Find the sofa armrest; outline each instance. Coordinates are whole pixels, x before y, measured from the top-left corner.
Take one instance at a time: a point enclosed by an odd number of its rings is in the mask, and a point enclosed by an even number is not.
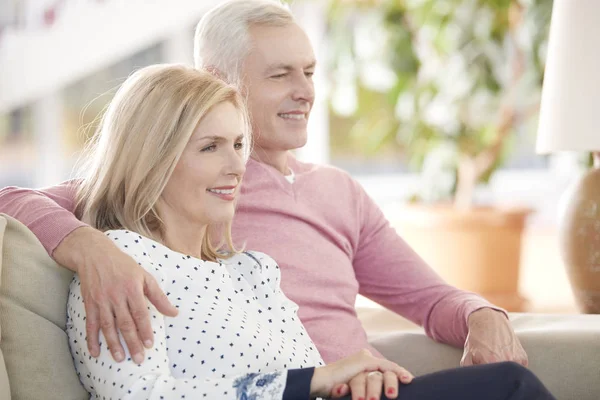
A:
[[[529,367],[559,400],[596,400],[600,398],[600,315],[558,315],[536,314],[510,314],[511,322],[529,357]],[[371,340],[371,344],[385,356],[403,366],[416,375],[420,375],[450,368],[458,367],[462,356],[462,350],[430,340],[420,329],[379,336]]]

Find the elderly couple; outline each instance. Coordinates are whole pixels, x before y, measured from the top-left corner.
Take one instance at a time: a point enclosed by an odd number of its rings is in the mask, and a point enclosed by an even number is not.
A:
[[[0,211],[16,217],[33,231],[53,258],[76,273],[70,288],[67,328],[75,366],[85,388],[96,398],[209,399],[294,399],[327,398],[428,400],[433,399],[554,399],[527,367],[527,357],[504,312],[479,297],[445,284],[392,229],[379,209],[355,180],[339,169],[299,162],[288,151],[302,147],[307,139],[307,123],[314,100],[313,74],[316,62],[309,40],[286,7],[273,0],[237,0],[217,5],[198,24],[195,40],[195,68],[175,65],[155,65],[137,71],[122,85],[101,120],[79,179],[40,191],[6,187],[0,193]],[[463,367],[417,377],[371,348],[353,308],[358,292],[422,326],[432,339],[464,348]]]

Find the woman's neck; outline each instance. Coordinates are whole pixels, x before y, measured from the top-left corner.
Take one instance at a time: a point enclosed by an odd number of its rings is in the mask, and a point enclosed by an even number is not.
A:
[[[184,218],[168,213],[163,213],[161,217],[163,224],[161,232],[156,234],[164,245],[175,251],[201,259],[202,259],[202,245],[207,228],[206,225],[195,224]]]

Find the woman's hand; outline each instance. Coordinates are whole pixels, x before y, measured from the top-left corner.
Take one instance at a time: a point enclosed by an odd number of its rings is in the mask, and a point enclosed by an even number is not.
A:
[[[311,383],[310,397],[327,397],[338,398],[346,395],[351,392],[353,400],[379,398],[383,387],[388,398],[392,399],[397,397],[398,391],[398,380],[404,384],[410,383],[414,376],[405,369],[390,361],[372,356],[368,350],[364,349],[351,356],[322,367],[316,368]]]
[[[364,372],[356,376],[346,385],[334,388],[334,392],[339,391],[340,395],[331,396],[334,398],[341,396],[345,396],[347,391],[351,392],[353,400],[358,400],[362,399],[371,400],[380,400],[383,389],[388,399],[395,399],[398,395],[398,381],[400,379],[394,372],[388,371],[384,372],[376,371],[371,372]],[[411,374],[401,383],[408,384],[413,379]]]

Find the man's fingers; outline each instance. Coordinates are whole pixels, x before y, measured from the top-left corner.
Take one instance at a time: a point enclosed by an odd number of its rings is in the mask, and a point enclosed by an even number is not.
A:
[[[513,361],[523,366],[528,367],[528,357],[524,350],[514,350],[514,351],[510,353],[505,355],[505,361]]]
[[[153,344],[153,331],[151,326],[150,317],[147,304],[144,296],[141,291],[137,294],[131,294],[129,298],[129,308],[128,313],[130,313],[130,317],[133,321],[133,333],[135,333],[135,339],[136,345],[141,341],[146,348],[152,348]],[[127,343],[128,348],[132,354],[137,354],[132,348],[130,343],[123,331],[124,329],[119,326],[120,330],[122,331]],[[132,336],[131,335],[133,341],[133,334]]]
[[[90,353],[93,357],[98,357],[100,353],[99,342],[100,321],[99,317],[99,313],[98,309],[96,305],[88,301],[84,303],[86,312],[86,338],[88,349]]]
[[[135,321],[130,309],[127,305],[124,304],[118,307],[115,311],[117,322],[117,326],[126,344],[132,359],[138,364],[142,363],[144,359],[144,349],[137,330]]]
[[[471,356],[473,365],[480,365],[498,362],[498,361],[502,361],[496,356],[491,352],[484,350],[480,350],[474,349]]]
[[[465,366],[487,364],[506,361],[512,361],[527,367],[528,365],[528,357],[518,352],[513,352],[495,353],[474,349],[472,350],[466,350],[460,365]]]
[[[116,328],[114,315],[108,304],[105,304],[100,313],[100,326],[106,342],[106,346],[110,349],[112,355],[116,362],[121,362],[124,358],[124,351],[121,345]]]
[[[516,343],[511,349],[504,352],[505,361],[512,361],[517,363],[523,366],[528,367],[529,362],[528,361],[528,355],[519,343]]]
[[[463,356],[460,363],[461,366],[469,366],[473,365],[472,353],[470,351],[466,351]]]
[[[158,312],[166,316],[175,317],[178,313],[178,309],[170,303],[166,295],[157,283],[155,279],[150,275],[146,273],[145,276],[145,285],[144,290],[145,294],[150,302],[154,305]]]

